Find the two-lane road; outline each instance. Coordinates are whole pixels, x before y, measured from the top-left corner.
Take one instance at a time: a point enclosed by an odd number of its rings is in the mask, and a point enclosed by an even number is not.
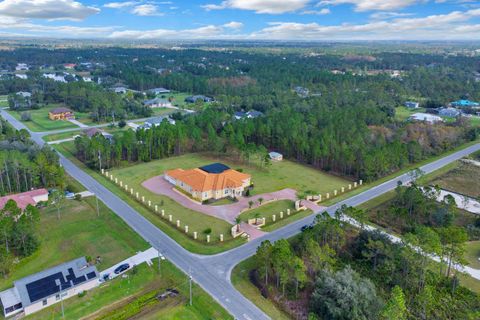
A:
[[[153,246],[160,251],[173,263],[185,273],[191,273],[194,280],[237,319],[268,319],[268,316],[236,290],[231,283],[230,278],[231,271],[236,264],[254,254],[259,242],[266,240],[275,241],[282,238],[289,238],[299,233],[302,226],[313,222],[316,213],[309,216],[227,252],[211,256],[203,256],[190,253],[178,244],[117,196],[69,160],[60,155],[61,163],[67,172],[89,190],[94,193],[113,211],[119,216],[134,230]],[[411,179],[407,173],[352,197],[326,209],[332,215],[341,205],[355,206],[372,199],[395,188],[398,181],[407,182]],[[429,173],[480,149],[480,144],[476,144],[465,149],[459,151],[426,165],[420,168],[424,173]],[[24,125],[1,109],[1,115],[6,119],[17,129],[27,129]],[[34,141],[41,145],[45,144],[42,139],[43,133],[36,133],[30,132]]]

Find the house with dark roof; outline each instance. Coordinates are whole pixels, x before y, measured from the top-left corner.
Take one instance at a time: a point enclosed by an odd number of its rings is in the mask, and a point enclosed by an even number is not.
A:
[[[5,318],[23,312],[24,315],[29,315],[61,301],[77,295],[83,292],[94,288],[99,285],[99,274],[95,266],[90,266],[87,262],[85,256],[65,263],[15,281],[13,288],[0,292],[0,301]]]
[[[171,91],[165,88],[154,88],[147,91],[147,92],[157,95],[163,94],[167,94],[171,92]]]
[[[186,98],[185,97],[185,102],[190,103],[195,103],[199,100],[200,100],[206,103],[214,101],[214,99],[213,98],[202,95],[193,95],[195,96],[190,96]]]
[[[146,99],[143,103],[146,107],[153,108],[171,107],[172,106],[171,102],[168,99],[156,98],[155,99],[147,100]]]
[[[163,121],[167,121],[169,124],[174,125],[176,124],[175,120],[171,118],[168,116],[161,116],[159,117],[153,118],[146,120],[144,125],[149,128],[156,126],[159,126]]]
[[[90,128],[83,130],[83,132],[86,136],[90,138],[90,139],[96,135],[101,135],[108,140],[113,140],[113,135],[98,128]]]
[[[441,108],[438,112],[438,113],[440,116],[451,117],[457,117],[461,115],[462,113],[458,109],[450,107],[446,108]]]
[[[406,101],[404,105],[406,105],[404,106],[411,109],[415,109],[419,108],[419,104],[418,102],[410,101]]]

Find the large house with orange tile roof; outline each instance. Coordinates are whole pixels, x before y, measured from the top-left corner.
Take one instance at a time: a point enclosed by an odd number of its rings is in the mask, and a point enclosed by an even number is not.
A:
[[[228,197],[237,197],[242,196],[243,192],[251,185],[251,175],[234,170],[223,164],[217,163],[202,167],[188,170],[180,169],[169,170],[165,172],[164,177],[167,181],[191,195],[194,198],[203,201],[214,199],[220,199]]]

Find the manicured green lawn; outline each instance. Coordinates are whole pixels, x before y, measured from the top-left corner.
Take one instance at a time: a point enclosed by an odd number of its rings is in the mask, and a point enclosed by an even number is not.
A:
[[[479,261],[480,255],[480,241],[469,241],[471,242],[467,242],[465,256],[466,260],[468,261],[468,265],[476,269],[480,269],[480,259]]]
[[[298,212],[295,211],[295,205],[293,201],[287,200],[280,200],[265,204],[259,207],[257,202],[252,209],[244,212],[239,216],[245,223],[248,219],[252,219],[256,218],[258,213],[258,218],[266,218],[266,225],[261,229],[264,231],[272,231],[288,224],[294,221],[310,215],[312,212],[311,210],[307,210]],[[284,218],[280,220],[280,212],[284,212]],[[291,213],[290,216],[287,216],[287,209],[290,209]],[[272,215],[276,214],[276,220],[274,223]]]
[[[400,121],[404,121],[408,119],[412,114],[421,112],[425,112],[425,109],[423,108],[411,109],[404,106],[400,106],[395,109],[395,119],[399,120]]]
[[[271,301],[267,299],[262,296],[259,289],[253,285],[249,279],[249,273],[255,265],[254,258],[252,257],[246,260],[245,260],[240,263],[232,270],[231,279],[232,283],[235,287],[240,292],[251,301],[264,312],[272,319],[279,320],[286,320],[291,318]]]
[[[193,305],[189,306],[186,302],[189,296],[187,276],[180,271],[168,261],[162,261],[160,275],[158,271],[158,260],[156,259],[151,267],[144,263],[138,266],[136,273],[128,272],[126,278],[120,277],[110,281],[89,292],[83,297],[73,297],[64,301],[65,319],[79,319],[83,317],[87,319],[94,319],[100,317],[106,313],[121,307],[128,307],[128,300],[121,300],[128,298],[132,299],[144,293],[154,290],[161,293],[168,288],[176,288],[180,293],[180,297],[170,298],[164,301],[159,301],[157,305],[160,309],[156,313],[155,319],[233,319],[225,310],[197,285],[193,285]],[[58,302],[57,304],[30,316],[26,319],[62,319],[61,306]],[[172,311],[170,299],[178,300],[178,304]],[[162,304],[166,306],[165,310],[161,310]],[[179,317],[171,317],[176,314]],[[117,303],[110,307],[112,303]]]
[[[19,111],[21,112],[11,111],[8,112],[17,119],[21,120],[21,115],[24,111],[30,113],[31,117],[31,121],[22,121],[30,130],[37,132],[73,128],[79,127],[69,122],[64,120],[59,120],[55,121],[48,119],[48,114],[49,110],[54,109],[57,105],[50,105],[50,106],[35,110]],[[88,118],[88,114],[84,113],[75,112],[76,120],[81,120],[85,118]]]
[[[222,220],[211,217],[198,212],[186,209],[168,198],[164,197],[164,203],[163,207],[167,215],[170,211],[174,217],[173,221],[180,218],[182,214],[186,220],[192,221],[192,217],[201,227],[212,228],[212,234],[211,243],[207,244],[205,241],[206,236],[200,232],[204,230],[198,227],[199,233],[198,238],[203,241],[197,241],[186,235],[183,231],[178,229],[144,206],[135,200],[118,186],[107,179],[99,173],[88,168],[74,157],[72,154],[74,146],[72,142],[68,142],[57,145],[53,145],[55,149],[63,154],[80,167],[117,195],[181,245],[188,250],[196,253],[205,254],[213,254],[225,251],[244,243],[243,239],[239,238],[231,240],[230,230],[231,225]],[[225,242],[219,242],[217,237],[213,237],[216,229],[218,235],[223,231],[225,238]],[[190,232],[195,231],[190,223]]]
[[[139,251],[147,249],[148,245],[142,238],[135,233],[116,215],[100,203],[100,217],[96,215],[95,201],[92,197],[81,201],[71,200],[65,200],[60,215],[60,221],[57,217],[57,210],[53,207],[41,208],[41,219],[38,234],[40,242],[40,249],[31,256],[21,260],[14,267],[8,278],[0,278],[0,291],[10,287],[13,281],[73,259],[83,256],[89,256],[93,258],[100,256],[103,261],[96,267],[101,271]]]

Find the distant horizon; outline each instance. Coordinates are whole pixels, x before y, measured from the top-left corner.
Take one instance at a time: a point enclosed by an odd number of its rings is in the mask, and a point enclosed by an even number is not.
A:
[[[68,40],[78,39],[163,41],[167,40],[178,41],[183,40],[296,41],[418,41],[459,41],[480,40],[480,3],[474,1],[456,0],[255,0],[182,0],[160,1],[138,0],[121,1],[65,0],[2,0],[0,4],[0,38],[43,37]]]

